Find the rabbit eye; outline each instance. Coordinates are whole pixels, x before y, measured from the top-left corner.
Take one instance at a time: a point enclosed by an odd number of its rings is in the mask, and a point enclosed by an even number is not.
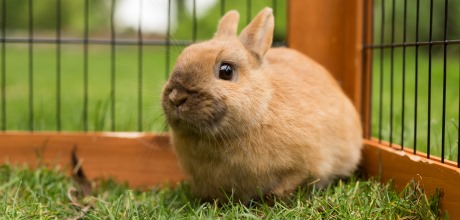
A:
[[[230,64],[224,63],[220,65],[219,72],[219,78],[223,80],[232,80],[233,78],[234,72]]]

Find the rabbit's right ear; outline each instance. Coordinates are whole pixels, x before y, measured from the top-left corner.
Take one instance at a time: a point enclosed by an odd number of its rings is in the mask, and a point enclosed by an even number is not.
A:
[[[232,35],[236,36],[237,32],[238,22],[239,18],[239,14],[237,11],[233,10],[228,12],[221,18],[218,28],[218,29],[215,35],[215,37],[227,36],[231,36]]]
[[[244,28],[240,34],[239,38],[242,44],[259,60],[263,59],[262,58],[271,46],[273,38],[274,26],[274,18],[272,9],[267,7],[260,12],[252,21],[248,26]]]

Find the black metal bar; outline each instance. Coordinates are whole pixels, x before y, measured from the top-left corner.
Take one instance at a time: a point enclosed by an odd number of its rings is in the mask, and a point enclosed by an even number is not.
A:
[[[380,51],[380,79],[379,104],[379,138],[379,143],[381,143],[382,139],[382,125],[383,109],[382,111],[383,105],[383,94],[384,78],[383,76],[384,72],[383,61],[384,63],[383,56],[383,49],[385,48],[381,48]],[[385,33],[384,29],[385,23],[385,0],[381,0],[381,8],[382,13],[381,18],[381,24],[380,39],[380,43],[383,44],[384,40],[384,33]]]
[[[274,24],[275,22],[274,28],[274,32],[276,32],[277,26],[277,10],[278,12],[277,5],[277,0],[272,0],[272,10],[274,11],[272,11],[274,18]]]
[[[196,0],[193,0],[193,24],[192,37],[192,41],[195,42],[196,42],[197,36],[197,23],[196,6]]]
[[[405,149],[404,148],[404,142],[405,112],[405,94],[406,74],[406,46],[403,46],[403,54],[402,75],[402,102],[401,104],[402,108],[401,129],[401,150]],[[407,0],[404,0],[404,5],[403,26],[403,42],[406,42],[407,24]]]
[[[416,154],[417,148],[417,123],[418,103],[418,56],[419,46],[418,43],[415,47],[415,82],[414,103],[414,144],[413,149],[414,154]],[[417,0],[416,5],[416,42],[418,42],[419,38],[419,26],[420,4],[420,0]]]
[[[88,45],[87,40],[89,37],[89,0],[85,0],[84,5],[84,43],[83,50],[84,48],[83,54],[84,58],[83,62],[84,66],[83,73],[83,84],[84,88],[83,95],[84,100],[83,101],[83,129],[85,132],[88,131]]]
[[[391,47],[390,68],[390,136],[389,141],[390,147],[392,147],[393,141],[393,123],[394,103],[394,47]],[[392,3],[392,13],[391,34],[391,41],[393,45],[395,41],[395,14],[395,0],[393,0]]]
[[[368,118],[369,116],[368,125],[368,132],[367,137],[370,138],[372,134],[372,125],[371,127],[372,112],[371,107],[372,109],[372,86],[371,88],[373,77],[373,67],[372,69],[373,63],[373,54],[374,53],[370,52],[370,56],[371,56],[369,60],[370,62],[370,71],[372,71],[368,74],[369,78],[369,82],[370,86],[368,97],[369,101],[369,113]],[[375,3],[374,0],[371,0],[371,19],[370,24],[372,25],[371,27],[372,29],[370,34],[371,34],[370,38],[371,44],[374,40],[375,32],[374,24],[375,16],[373,8]]]
[[[61,45],[60,41],[61,37],[61,0],[56,0],[56,37],[57,41],[56,48],[56,129],[59,133],[61,130]]]
[[[29,28],[29,42],[28,46],[29,52],[29,62],[28,66],[29,70],[28,69],[29,75],[29,131],[33,132],[34,130],[34,99],[33,94],[34,86],[33,82],[34,80],[33,75],[34,77],[33,64],[33,43],[32,41],[34,33],[33,20],[33,0],[29,0],[28,4]]]
[[[442,139],[441,148],[441,162],[444,163],[445,155],[445,128],[446,102],[446,90],[447,70],[447,44],[444,44],[443,51],[443,96],[442,101],[443,99],[442,114],[442,128],[441,141]],[[447,38],[448,8],[448,0],[445,0],[444,3],[445,3],[444,14],[444,40],[445,42]]]
[[[368,54],[366,53],[370,53],[373,51],[369,51],[363,50],[362,53],[362,76],[361,86],[362,90],[361,95],[361,111],[365,116],[366,106],[366,98],[367,100],[366,93],[366,84],[367,78],[371,74],[367,72],[367,60]],[[367,33],[368,31],[367,26],[369,21],[367,20],[368,14],[367,6],[368,1],[364,0],[366,1],[363,1],[363,24],[362,28],[363,28],[362,37],[363,41],[362,44],[364,45],[368,44],[367,39]],[[362,117],[361,119],[363,124],[367,121],[366,118]],[[366,133],[362,135],[367,138],[368,134]]]
[[[429,45],[429,49],[428,76],[428,117],[427,138],[427,158],[430,158],[430,154],[431,140],[430,135],[431,137],[431,80],[432,70],[431,72],[432,66],[432,44]],[[429,38],[430,43],[432,41],[432,37],[433,17],[433,0],[430,0],[430,17]]]
[[[137,39],[118,39],[113,42],[109,39],[87,39],[86,42],[88,45],[110,45],[113,43],[119,46],[137,46]],[[57,39],[51,38],[36,38],[29,40],[29,38],[14,37],[10,37],[3,40],[7,43],[28,44],[30,41],[35,44],[55,44],[58,42]],[[73,38],[61,38],[60,43],[67,45],[80,45],[85,43],[85,39]],[[166,41],[162,40],[144,39],[143,44],[145,46],[166,46]],[[169,42],[169,46],[188,46],[194,42],[190,40],[175,40]],[[368,45],[365,49],[386,48],[387,46],[372,45]],[[460,40],[447,40],[447,45],[456,44],[460,44]],[[445,43],[442,41],[434,41],[432,45],[442,45]],[[285,42],[274,42],[273,45],[285,45]],[[394,47],[399,47],[396,43]],[[408,42],[408,46],[410,46]]]
[[[252,10],[252,3],[251,5],[252,0],[247,0],[246,3],[247,3],[246,8],[246,24],[248,24],[251,22],[251,18],[252,14],[251,16]]]
[[[143,42],[142,21],[142,15],[143,17],[142,8],[143,8],[142,4],[142,0],[140,0],[139,14],[138,27],[138,79],[138,127],[137,131],[142,131],[142,120],[143,116],[142,107],[143,104],[142,99],[142,89],[143,69]]]
[[[111,68],[111,79],[110,104],[110,115],[111,121],[110,123],[111,131],[115,131],[116,120],[115,115],[115,111],[116,101],[115,97],[116,91],[116,66],[115,68],[116,60],[116,37],[114,16],[115,12],[116,4],[116,0],[112,0],[111,3],[111,14],[110,27],[111,39],[110,43],[111,53],[110,51],[111,56],[111,60],[110,64]]]
[[[1,27],[2,31],[1,52],[2,56],[1,61],[2,68],[1,69],[1,74],[2,82],[1,86],[2,94],[1,100],[2,98],[2,107],[1,111],[2,119],[2,131],[6,131],[6,44],[5,40],[6,36],[6,6],[6,0],[2,0],[2,23]]]
[[[287,42],[281,41],[279,42],[274,42],[272,43],[272,47],[288,47]]]
[[[220,8],[220,13],[222,17],[225,13],[225,0],[221,0],[220,3],[221,1]]]
[[[400,43],[390,44],[370,45],[365,45],[365,49],[374,49],[387,48],[396,47],[394,48],[401,47],[409,47],[424,46],[437,45],[441,46],[445,44],[450,45],[456,45],[460,44],[460,40],[447,40],[445,41],[438,41],[416,42],[412,42]]]
[[[168,79],[169,75],[170,57],[170,20],[171,4],[171,0],[168,0],[168,4],[167,21],[167,29],[165,45],[165,79]]]
[[[60,41],[61,44],[74,44],[78,45],[86,43],[90,45],[111,45],[112,41],[107,39],[82,39],[62,38]],[[58,39],[50,38],[35,38],[30,40],[27,38],[16,38],[12,37],[10,38],[6,38],[5,41],[7,43],[27,43],[32,42],[35,44],[56,44]],[[114,43],[119,46],[136,46],[138,43],[137,38],[136,40],[132,39],[117,39]],[[166,46],[165,40],[144,40],[142,45],[149,46]],[[187,40],[175,40],[174,42],[170,42],[170,45],[177,46],[188,46],[194,42]]]

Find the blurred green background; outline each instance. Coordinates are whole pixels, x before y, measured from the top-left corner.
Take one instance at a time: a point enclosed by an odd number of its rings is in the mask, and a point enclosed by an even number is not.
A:
[[[117,131],[138,131],[138,93],[142,95],[142,119],[140,127],[142,131],[160,131],[166,129],[160,106],[160,93],[167,74],[166,60],[170,60],[170,70],[183,47],[173,44],[178,40],[190,40],[193,36],[193,20],[191,14],[185,10],[186,0],[177,0],[177,28],[171,34],[172,44],[168,58],[165,46],[144,46],[142,60],[138,54],[138,46],[116,45],[115,62],[115,121],[111,121],[111,50],[110,45],[90,45],[88,56],[88,131],[109,131],[113,122]],[[375,49],[373,54],[372,107],[372,135],[387,140],[392,136],[393,142],[411,147],[416,143],[422,151],[427,144],[427,125],[431,124],[431,136],[432,154],[440,155],[442,115],[443,46],[432,46],[432,116],[428,121],[428,46],[421,46],[419,51],[418,78],[418,96],[415,97],[415,47],[408,47],[406,52],[404,106],[402,104],[403,52],[401,47],[393,49],[393,59],[391,49],[384,49],[382,55],[379,49]],[[5,76],[6,118],[0,117],[0,122],[4,122],[7,130],[30,130],[29,93],[29,49],[27,44],[13,43],[5,43]],[[57,126],[57,57],[55,44],[35,44],[33,48],[33,130],[56,130]],[[61,110],[62,130],[71,131],[83,130],[84,52],[82,45],[70,45],[66,44],[62,46],[61,65]],[[391,44],[394,29],[394,43],[403,42],[404,26],[404,2],[407,2],[406,40],[414,43],[416,34],[416,0],[396,1],[394,27],[392,25],[392,0],[374,0],[374,44]],[[247,11],[248,1],[239,0],[233,1],[226,0],[217,2],[205,15],[197,20],[197,40],[212,38],[224,3],[226,11],[234,8],[241,13],[239,30],[263,7],[276,5],[276,18],[275,41],[283,42],[286,34],[286,5],[288,0],[264,1],[250,1],[252,11]],[[447,50],[446,125],[446,154],[448,159],[457,160],[460,57],[460,45],[449,45]],[[0,0],[0,6],[5,2],[7,14],[0,16],[0,26],[6,16],[6,36],[27,38],[29,1],[23,0]],[[56,23],[56,0],[35,0],[33,10],[34,36],[54,38]],[[89,0],[89,34],[91,39],[110,39],[110,0]],[[65,38],[82,38],[84,28],[84,1],[61,0],[62,6],[62,33]],[[460,39],[460,1],[449,0],[447,40]],[[433,17],[433,41],[443,40],[444,16],[444,1],[434,0]],[[430,0],[420,0],[419,41],[429,41]],[[117,31],[116,38],[137,40],[136,30]],[[394,76],[393,117],[390,117],[390,109],[391,75],[392,71]],[[164,34],[146,34],[142,37],[146,40],[165,40]],[[139,61],[142,61],[142,81],[139,77]],[[379,87],[381,76],[383,80],[383,88]],[[417,127],[416,139],[414,138],[415,122]],[[381,27],[383,14],[385,28]],[[383,92],[380,106],[380,88]],[[416,110],[418,114],[417,120],[413,117]],[[416,97],[419,103],[415,106]]]
[[[117,45],[115,49],[115,122],[111,121],[111,45],[88,45],[88,131],[111,130],[111,124],[115,123],[115,131],[139,131],[138,116],[139,90],[142,97],[142,123],[140,127],[142,131],[160,131],[166,129],[160,106],[160,94],[167,77],[166,60],[170,60],[170,70],[183,47],[175,45],[176,40],[192,40],[193,20],[191,14],[185,11],[185,0],[177,0],[177,28],[171,35],[171,47],[168,59],[165,46],[157,46],[147,45],[142,48],[142,60],[137,45]],[[28,130],[32,127],[30,121],[29,82],[29,48],[27,43],[6,43],[5,70],[6,117],[0,121],[5,122],[7,130]],[[34,44],[33,49],[33,130],[57,130],[57,61],[56,44]],[[61,44],[61,69],[60,83],[61,87],[61,130],[78,131],[83,129],[84,77],[84,47],[80,44]],[[247,12],[247,1],[225,1],[225,11],[235,9],[240,12],[240,30],[244,27],[247,21],[258,13],[263,7],[276,5],[276,40],[283,41],[285,36],[286,1],[279,0],[275,1],[251,1],[252,10]],[[6,38],[28,38],[29,0],[6,0]],[[54,38],[56,34],[56,0],[51,0],[33,1],[33,10],[34,38]],[[61,0],[62,15],[61,24],[63,38],[82,38],[84,31],[84,1]],[[89,0],[89,38],[110,40],[110,11],[111,1],[103,1]],[[196,36],[198,40],[211,38],[215,32],[221,13],[222,2],[219,1],[202,17],[197,20],[197,31]],[[116,32],[116,38],[137,40],[137,31],[128,29]],[[164,40],[165,36],[157,33],[143,35],[144,40]],[[140,60],[142,64],[141,72],[139,69]],[[143,75],[139,79],[139,71]]]

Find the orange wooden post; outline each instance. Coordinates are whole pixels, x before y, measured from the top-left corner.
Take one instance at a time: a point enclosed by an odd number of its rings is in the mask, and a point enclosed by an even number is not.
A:
[[[290,0],[288,3],[288,13],[287,38],[288,46],[301,52],[309,56],[327,68],[335,77],[339,82],[346,93],[351,99],[359,111],[361,111],[361,100],[362,50],[363,40],[362,36],[363,16],[362,0],[324,0],[318,1]]]

